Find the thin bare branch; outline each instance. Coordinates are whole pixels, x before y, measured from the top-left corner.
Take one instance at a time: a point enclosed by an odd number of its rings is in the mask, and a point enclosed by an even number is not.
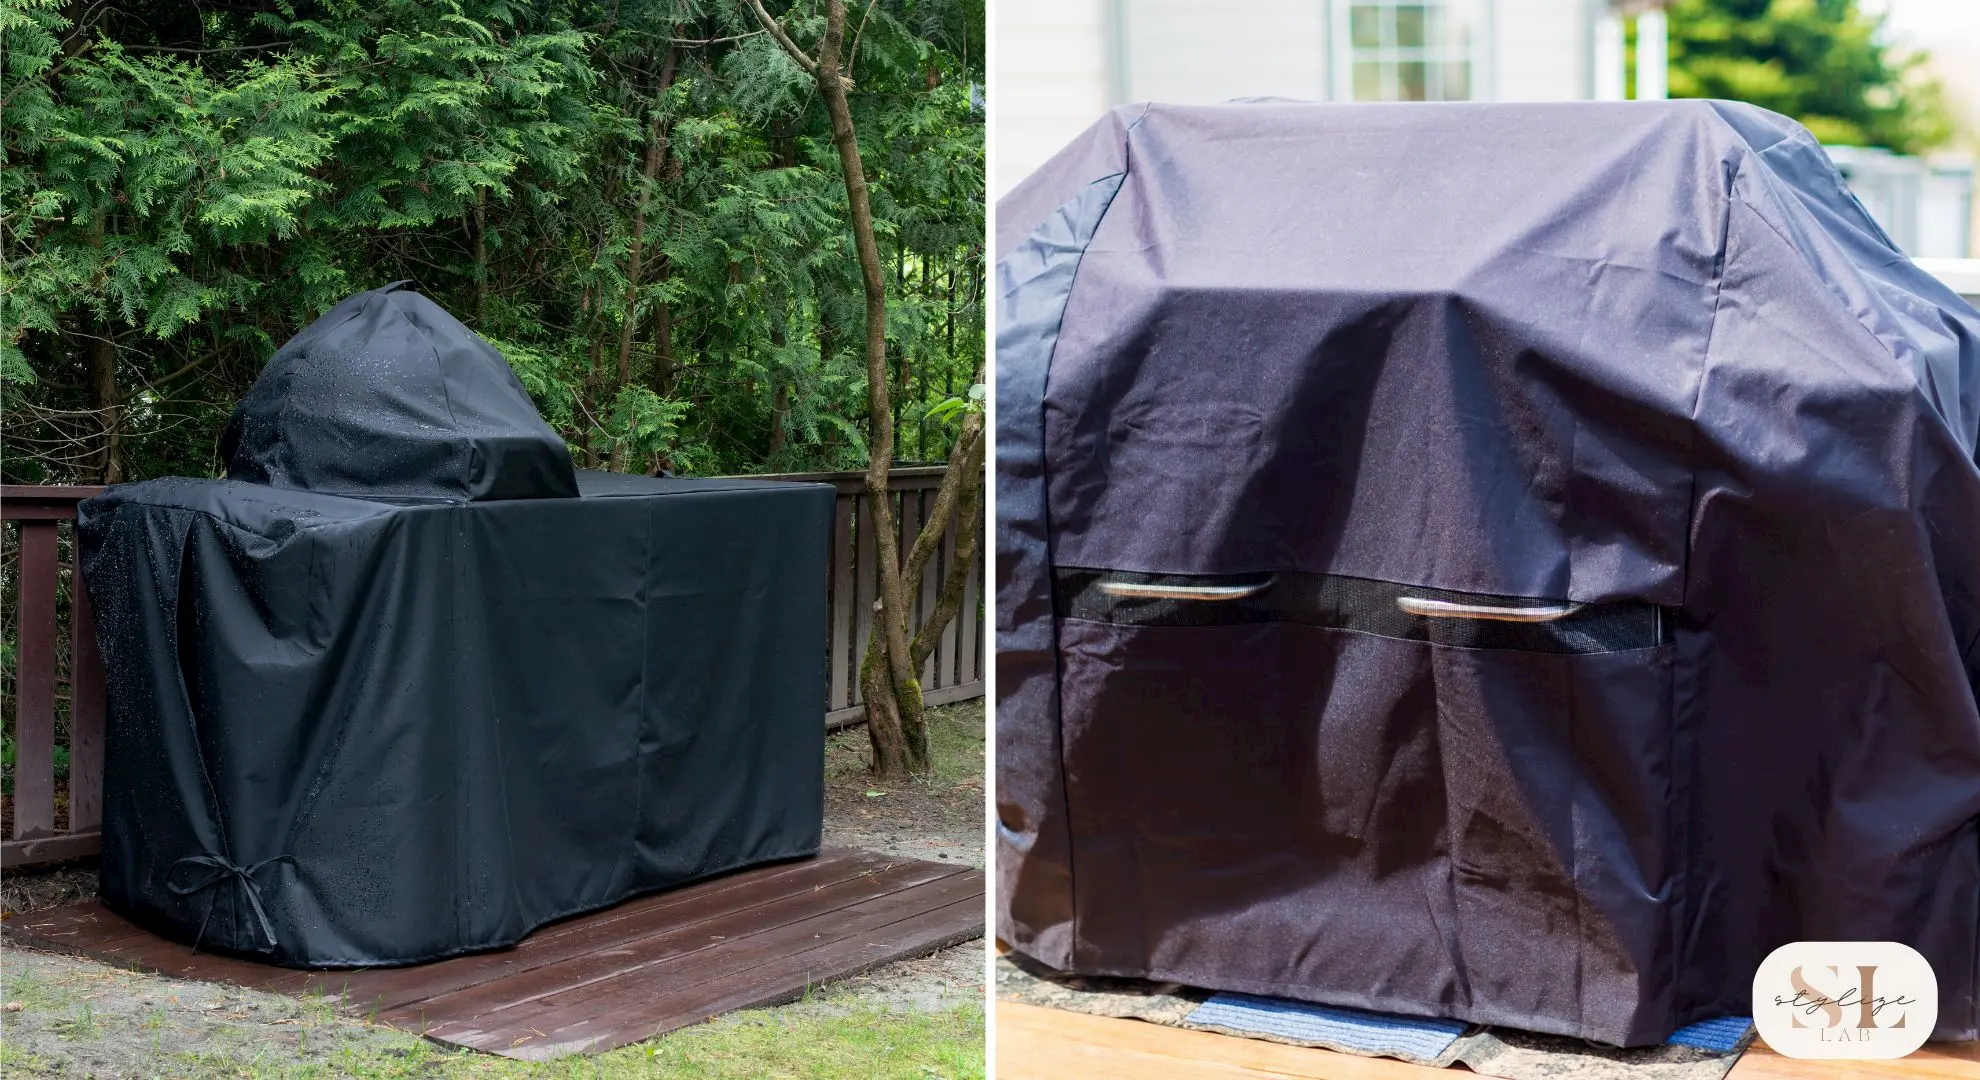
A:
[[[758,30],[734,35],[696,39],[671,37],[628,28],[622,32],[630,33],[651,38],[661,43],[684,46],[699,46],[734,42],[765,34],[768,30]]]
[[[766,30],[791,57],[808,73],[816,73],[817,63],[789,38],[775,18],[770,15],[760,0],[743,0],[755,14]]]
[[[212,55],[241,52],[260,51],[290,47],[292,42],[272,42],[268,43],[200,48],[193,48],[153,45],[129,44],[121,46],[125,52],[138,53],[158,53],[184,55]]]
[[[845,72],[845,78],[849,83],[852,79],[859,53],[859,42],[865,24],[878,0],[870,0],[855,31],[850,50],[846,53]]]

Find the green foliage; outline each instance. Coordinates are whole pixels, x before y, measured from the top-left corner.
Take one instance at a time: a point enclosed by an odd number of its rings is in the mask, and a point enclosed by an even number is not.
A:
[[[984,412],[987,405],[987,386],[979,382],[970,387],[966,398],[952,397],[938,403],[929,409],[926,415],[929,419],[945,422],[954,420],[969,412]]]
[[[1795,118],[1826,144],[1882,147],[1913,154],[1945,143],[1953,130],[1937,86],[1922,79],[1915,70],[1917,58],[1899,56],[1880,40],[1882,17],[1866,14],[1858,0],[1675,0],[1670,9],[1670,91],[1673,97],[1707,97],[1743,100]]]
[[[345,295],[406,277],[497,345],[584,465],[724,474],[862,467],[866,436],[863,309],[842,184],[822,104],[806,78],[735,0],[290,0],[207,6],[148,0],[115,6],[8,0],[0,4],[0,423],[0,477],[9,482],[91,482],[117,458],[120,476],[211,475],[225,416],[280,344]],[[904,459],[941,460],[951,432],[926,411],[966,387],[983,351],[983,121],[968,92],[982,81],[982,0],[883,0],[860,10],[853,100],[882,246],[894,264],[889,332]],[[823,25],[802,7],[788,21],[799,41],[812,42]]]

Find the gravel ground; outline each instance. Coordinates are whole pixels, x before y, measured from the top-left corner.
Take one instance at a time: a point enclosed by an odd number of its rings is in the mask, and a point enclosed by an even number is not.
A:
[[[9,947],[0,951],[0,1075],[118,1077],[241,1075],[239,1062],[260,1062],[244,1075],[303,1076],[423,1075],[452,1056],[405,1034],[347,1019],[318,1003],[130,972],[91,961]],[[984,868],[984,707],[977,701],[931,710],[931,737],[936,761],[932,776],[880,787],[866,773],[866,736],[860,727],[836,733],[828,742],[825,843]],[[982,940],[852,977],[798,1003],[767,1011],[785,1016],[832,1015],[873,1008],[902,1012],[932,1012],[984,1001],[986,953]],[[93,896],[96,876],[93,864],[79,864],[41,873],[17,872],[0,879],[0,902],[9,916]],[[379,1061],[406,1061],[410,1071],[380,1071]]]
[[[339,1019],[326,1005],[218,985],[142,975],[107,965],[10,947],[0,955],[0,992],[6,996],[0,1012],[0,1074],[119,1078],[197,1075],[202,1059],[261,1059],[296,1074],[349,1075],[339,1064],[349,1059],[426,1054],[416,1037],[359,1021]]]
[[[985,707],[981,700],[930,710],[931,746],[935,766],[928,777],[882,787],[874,784],[867,769],[871,754],[863,727],[842,730],[828,740],[825,843],[937,861],[952,860],[985,869]],[[859,999],[897,1009],[931,1011],[985,998],[986,943],[978,940],[919,959],[892,964],[846,981],[844,987]],[[831,1008],[830,1002],[814,1002],[789,1008]]]

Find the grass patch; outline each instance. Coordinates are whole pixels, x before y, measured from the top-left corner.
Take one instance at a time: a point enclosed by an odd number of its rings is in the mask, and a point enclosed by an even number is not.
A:
[[[952,787],[973,784],[981,788],[985,771],[985,714],[983,701],[977,700],[932,709],[928,711],[931,763],[931,779],[939,784]]]
[[[20,969],[7,976],[4,982],[4,994],[0,994],[4,1001],[20,1003],[25,1010],[49,1010],[68,1005],[74,998],[63,986],[42,981],[30,970]]]
[[[454,1080],[626,1080],[640,1076],[688,1080],[982,1080],[986,1073],[983,1006],[974,1003],[938,1012],[891,1012],[858,1004],[827,1014],[774,1010],[743,1012],[594,1057],[573,1056],[546,1063],[530,1063],[445,1048],[407,1034],[345,1021],[322,1027],[284,1027],[232,1031],[193,1050],[149,1030],[148,1066],[187,1080],[250,1078],[254,1080]],[[100,1040],[151,1028],[146,1016],[130,1016],[122,1023],[98,1013],[84,1021],[71,1018],[56,1022],[66,1040],[79,1037],[83,1025]],[[63,1075],[64,1063],[0,1043],[0,1074],[11,1076]]]
[[[921,782],[937,788],[950,788],[971,785],[981,788],[985,772],[985,707],[982,699],[929,708],[925,714],[929,732],[931,771]],[[869,738],[864,725],[854,725],[831,734],[827,765],[828,778],[844,782],[856,778],[864,784],[871,752]]]
[[[243,1077],[255,1080],[411,1080],[418,1078],[504,1074],[453,1070],[452,1065],[472,1069],[479,1056],[463,1051],[449,1051],[408,1035],[402,1045],[345,1046],[329,1053],[305,1057],[311,1044],[329,1039],[300,1032],[276,1036],[254,1047],[235,1052],[215,1049],[173,1055],[174,1076],[195,1080]]]
[[[825,1017],[766,1011],[741,1013],[594,1057],[572,1057],[545,1063],[528,1063],[442,1048],[408,1036],[401,1045],[346,1046],[311,1060],[297,1060],[294,1035],[279,1036],[263,1044],[234,1051],[214,1049],[174,1055],[175,1074],[195,1080],[226,1077],[308,1080],[333,1077],[360,1080],[409,1080],[413,1078],[496,1078],[520,1080],[620,1080],[637,1077],[664,1077],[685,1080],[840,1080],[980,1080],[985,1075],[984,1016],[981,1006],[972,1005],[934,1013],[894,1013],[864,1007]]]
[[[81,1041],[95,1038],[99,1032],[96,1016],[92,1004],[85,1000],[70,1016],[56,1021],[51,1025],[51,1029],[61,1038],[72,1041]]]
[[[31,1076],[60,1076],[63,1070],[60,1063],[43,1056],[21,1050],[0,1039],[0,1074],[8,1077]]]
[[[573,1059],[536,1066],[494,1065],[482,1057],[470,1071],[450,1075],[611,1080],[652,1076],[698,1080],[817,1078],[824,1080],[972,1080],[985,1076],[985,1020],[981,1006],[973,1005],[932,1013],[898,1013],[859,1007],[827,1016],[761,1011],[740,1013],[589,1059]]]

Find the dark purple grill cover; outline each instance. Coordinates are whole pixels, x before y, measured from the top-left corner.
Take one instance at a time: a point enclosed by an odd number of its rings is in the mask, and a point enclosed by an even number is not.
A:
[[[1650,104],[1130,107],[1115,111],[998,204],[998,767],[1000,936],[1050,967],[1489,1023],[1638,1046],[1705,1017],[1747,1014],[1753,969],[1788,940],[1900,940],[1932,961],[1942,996],[1938,1038],[1975,1038],[1980,924],[1980,315],[1891,246],[1802,127],[1751,106],[1691,102]]]

